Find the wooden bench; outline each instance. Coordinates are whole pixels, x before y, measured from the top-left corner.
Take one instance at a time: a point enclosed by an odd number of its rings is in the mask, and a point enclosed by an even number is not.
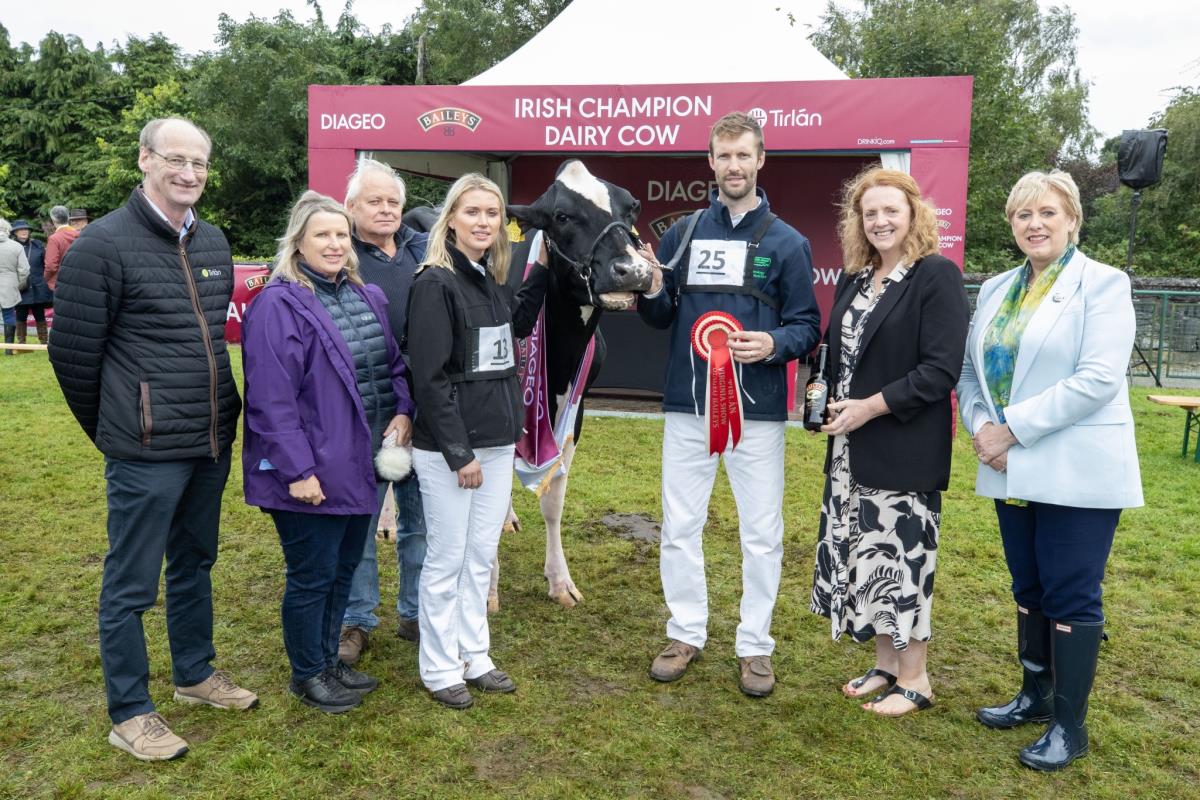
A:
[[[1200,464],[1200,416],[1197,412],[1200,407],[1200,397],[1157,395],[1148,395],[1147,399],[1158,404],[1183,408],[1186,412],[1185,426],[1182,449],[1182,456],[1186,458],[1193,429],[1197,430],[1197,444],[1195,454],[1195,461]]]

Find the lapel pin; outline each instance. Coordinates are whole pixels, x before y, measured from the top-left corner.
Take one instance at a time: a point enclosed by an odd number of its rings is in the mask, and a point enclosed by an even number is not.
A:
[[[1060,293],[1054,293],[1051,300],[1055,303],[1060,303],[1064,300],[1064,296]]]

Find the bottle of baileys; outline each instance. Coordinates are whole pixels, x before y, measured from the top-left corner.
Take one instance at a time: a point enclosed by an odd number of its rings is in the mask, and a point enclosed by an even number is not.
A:
[[[827,353],[828,346],[823,343],[819,346],[818,355],[818,365],[806,385],[803,424],[804,428],[811,431],[818,431],[825,422],[826,410],[829,393],[829,380],[825,377]]]

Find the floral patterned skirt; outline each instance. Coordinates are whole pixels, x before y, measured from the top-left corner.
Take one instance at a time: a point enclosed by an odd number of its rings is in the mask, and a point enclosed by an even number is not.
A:
[[[833,457],[824,492],[810,610],[831,620],[832,637],[836,640],[846,631],[856,642],[865,642],[877,635],[891,636],[895,649],[904,650],[910,640],[927,641],[931,635],[931,609],[941,510],[941,492],[900,492],[879,490],[859,485],[850,472],[848,438],[837,435],[833,447]]]

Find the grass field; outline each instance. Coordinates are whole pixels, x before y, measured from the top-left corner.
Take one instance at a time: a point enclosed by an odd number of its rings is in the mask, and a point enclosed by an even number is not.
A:
[[[384,622],[361,666],[384,683],[359,709],[342,717],[321,716],[287,695],[288,670],[277,619],[284,567],[270,518],[244,504],[236,459],[224,502],[221,555],[214,572],[218,664],[261,695],[260,709],[242,714],[174,703],[161,603],[144,617],[152,660],[151,692],[165,718],[193,747],[181,761],[145,766],[109,746],[95,619],[106,537],[102,460],[65,408],[43,353],[0,360],[0,615],[9,621],[0,630],[0,798],[49,797],[373,798],[614,797],[691,798],[1200,798],[1200,531],[1200,464],[1179,458],[1182,411],[1149,405],[1141,388],[1133,392],[1147,506],[1123,515],[1104,588],[1110,640],[1102,649],[1090,720],[1092,753],[1063,774],[1042,775],[1020,767],[1015,755],[1037,730],[988,731],[973,720],[974,707],[1009,697],[1018,684],[1012,603],[992,508],[973,493],[974,460],[966,438],[960,434],[951,489],[945,499],[930,669],[937,706],[899,721],[874,718],[840,695],[838,686],[871,665],[872,648],[831,642],[826,621],[808,612],[824,442],[789,428],[784,576],[774,626],[779,687],[769,699],[752,701],[738,692],[733,647],[740,579],[736,523],[727,483],[720,477],[705,541],[712,618],[705,659],[676,685],[656,685],[645,671],[663,642],[666,613],[658,577],[656,545],[617,537],[598,521],[613,511],[658,516],[660,421],[589,418],[572,476],[563,525],[569,560],[586,602],[569,612],[548,602],[541,572],[544,539],[531,494],[515,494],[526,530],[502,539],[502,611],[492,619],[493,656],[521,685],[516,695],[483,698],[466,714],[436,708],[419,686],[414,646],[394,637],[395,555],[383,546]]]

